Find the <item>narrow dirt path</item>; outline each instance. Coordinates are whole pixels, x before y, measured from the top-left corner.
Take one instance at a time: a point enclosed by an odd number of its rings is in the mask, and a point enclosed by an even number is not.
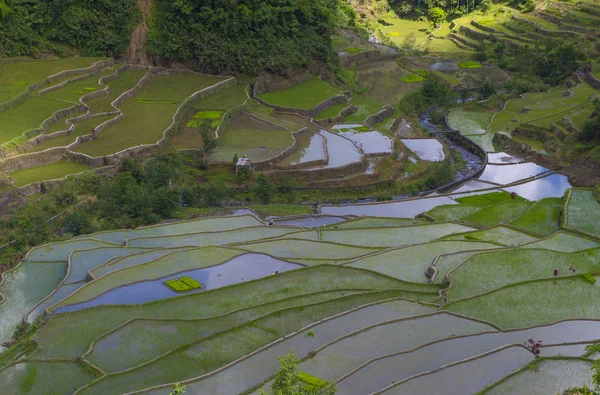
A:
[[[142,14],[142,19],[133,32],[126,58],[129,64],[134,64],[149,65],[149,61],[146,49],[146,43],[148,31],[147,19],[150,15],[153,4],[153,0],[137,0],[138,6]]]

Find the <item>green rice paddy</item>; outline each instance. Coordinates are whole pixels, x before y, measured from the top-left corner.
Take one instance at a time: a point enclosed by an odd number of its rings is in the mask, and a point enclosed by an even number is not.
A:
[[[433,341],[443,345],[464,341],[462,336],[498,331],[492,324],[504,329],[548,324],[565,319],[599,319],[597,285],[587,280],[599,274],[600,243],[573,233],[558,230],[558,213],[565,199],[553,198],[532,202],[512,198],[506,191],[459,198],[462,204],[436,207],[427,214],[456,222],[427,223],[416,219],[363,217],[309,230],[263,224],[252,216],[211,218],[126,231],[101,232],[75,242],[64,242],[38,248],[29,254],[31,270],[58,260],[61,270],[69,257],[72,276],[82,276],[87,269],[94,275],[70,289],[67,284],[48,306],[54,315],[34,336],[37,346],[30,354],[38,369],[49,369],[49,375],[30,375],[27,386],[38,389],[63,367],[71,376],[61,384],[67,391],[83,393],[119,393],[190,380],[186,385],[202,394],[217,387],[237,394],[264,385],[277,371],[277,358],[293,349],[302,359],[315,349],[317,354],[301,363],[300,370],[330,382],[346,374],[354,376],[353,368],[366,363],[382,375],[393,353],[423,350],[423,359],[432,360],[425,345]],[[243,257],[253,257],[249,266],[260,270],[264,258],[287,264],[302,263],[293,270],[267,273],[248,282],[246,270],[228,274],[227,264]],[[121,289],[149,286],[150,281],[169,295],[143,303],[131,303],[125,293],[120,299],[85,306]],[[0,304],[14,310],[15,321],[53,288],[62,272],[37,278],[44,284],[26,305]],[[567,205],[576,213],[580,205],[587,205],[585,190],[575,190]],[[78,371],[78,360],[102,370]],[[197,277],[192,270],[215,270],[210,277]],[[14,302],[19,292],[8,292],[4,284],[0,289]],[[13,373],[0,377],[0,383],[14,383]],[[480,230],[463,224],[468,221],[484,227]],[[233,373],[239,380],[221,380]],[[8,286],[25,286],[22,275],[20,281]],[[517,226],[494,226],[500,221]],[[110,240],[114,245],[92,240]],[[225,281],[221,287],[213,282]]]
[[[459,67],[462,69],[468,69],[479,68],[483,67],[479,62],[473,61],[464,61],[466,62],[461,62],[459,63]]]
[[[89,167],[83,164],[67,161],[59,161],[49,165],[18,170],[9,174],[15,181],[17,186],[23,186],[34,182],[62,178],[68,175],[83,172],[89,170]]]
[[[376,114],[383,109],[383,105],[379,102],[371,99],[367,97],[358,95],[352,95],[352,103],[358,108],[357,112],[353,113],[344,120],[344,122],[349,123],[360,123],[364,122],[366,118],[370,115]]]
[[[317,77],[312,77],[311,79],[286,90],[270,92],[259,95],[259,97],[268,103],[288,108],[311,109],[326,99],[340,94],[340,92],[324,82]]]

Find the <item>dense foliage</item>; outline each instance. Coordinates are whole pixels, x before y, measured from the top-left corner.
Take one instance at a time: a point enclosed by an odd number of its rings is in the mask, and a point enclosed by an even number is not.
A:
[[[265,70],[280,73],[285,73],[306,65],[316,58],[328,64],[333,64],[336,58],[331,45],[330,36],[335,28],[354,24],[355,12],[341,0],[267,0],[263,1],[245,0],[234,0],[223,2],[204,0],[157,0],[156,22],[150,34],[148,47],[152,54],[171,59],[194,61],[199,67],[221,71],[236,71],[252,74]]]
[[[79,50],[81,54],[91,56],[121,56],[127,48],[133,30],[137,22],[139,14],[135,0],[99,0],[83,2],[76,0],[0,0],[0,57],[8,57],[33,55],[40,51],[52,51],[61,53],[64,47],[56,44],[57,42]]]

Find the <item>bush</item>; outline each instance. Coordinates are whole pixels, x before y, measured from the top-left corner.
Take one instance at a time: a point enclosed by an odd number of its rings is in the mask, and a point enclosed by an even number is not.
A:
[[[269,203],[275,191],[275,188],[267,176],[266,177],[263,173],[259,173],[256,178],[256,183],[252,190],[252,191],[261,203],[265,204]]]

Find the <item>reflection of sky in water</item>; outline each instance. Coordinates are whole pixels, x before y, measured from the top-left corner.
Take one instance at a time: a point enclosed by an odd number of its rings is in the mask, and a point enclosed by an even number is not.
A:
[[[329,132],[325,130],[321,130],[320,134],[327,139],[326,143],[328,155],[328,164],[323,167],[326,168],[332,168],[344,166],[353,163],[360,162],[363,156],[353,142],[334,133]]]
[[[503,152],[498,152],[500,153],[488,153],[488,163],[493,164],[519,163],[523,162],[524,160],[523,159],[512,156]]]
[[[218,288],[268,276],[276,271],[281,272],[299,268],[302,266],[275,259],[263,254],[249,253],[234,258],[226,263],[211,267],[184,272],[154,280],[146,281],[122,286],[111,290],[89,301],[58,308],[55,313],[75,311],[94,306],[109,304],[138,304],[206,290]],[[176,293],[162,283],[167,280],[179,278],[187,275],[203,284],[204,288],[184,293]]]
[[[561,174],[556,173],[543,178],[513,187],[504,188],[506,191],[515,192],[520,196],[530,200],[539,200],[548,197],[562,197],[567,189],[572,188],[568,181],[567,177]]]
[[[409,149],[417,155],[420,159],[430,161],[443,161],[445,157],[443,146],[437,139],[401,139],[402,143]]]
[[[320,211],[324,214],[337,215],[346,215],[384,217],[405,218],[411,218],[423,212],[427,211],[440,205],[451,204],[458,204],[457,202],[447,197],[434,197],[415,200],[394,202],[390,203],[374,204],[362,204],[342,206],[322,206]]]
[[[534,176],[547,171],[548,169],[531,162],[525,163],[510,165],[487,165],[483,173],[479,178],[479,180],[483,181],[496,183],[502,185],[511,183]]]
[[[355,142],[362,150],[366,154],[385,153],[389,153],[393,152],[393,140],[389,137],[384,135],[377,131],[361,132],[352,131],[340,132],[339,134]]]

